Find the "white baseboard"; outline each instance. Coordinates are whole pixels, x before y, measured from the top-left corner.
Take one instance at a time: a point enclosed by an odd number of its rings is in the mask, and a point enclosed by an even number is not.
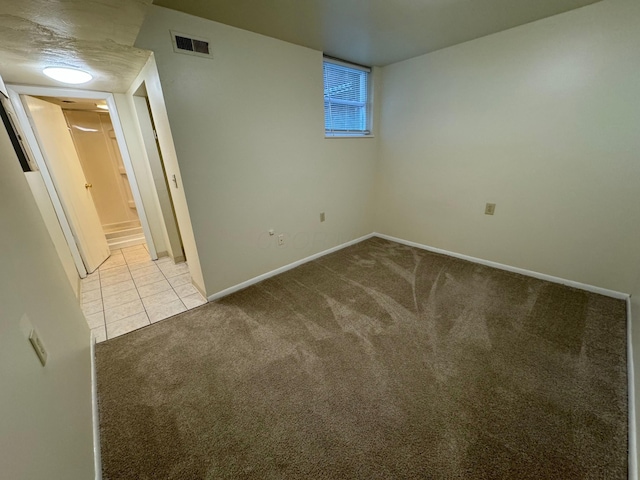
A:
[[[207,298],[210,302],[231,294],[303,264],[342,249],[373,237],[377,237],[398,243],[432,252],[441,254],[483,265],[563,285],[622,300],[627,300],[630,296],[629,294],[561,278],[525,269],[445,250],[387,235],[374,232],[294,262],[213,294]]]
[[[255,277],[246,281],[213,294],[208,297],[208,301],[214,301],[272,277],[297,267],[298,266],[347,247],[361,242],[374,236],[374,234],[372,233],[358,238],[339,245],[297,261]]]
[[[629,458],[629,462],[628,466],[629,470],[628,475],[629,480],[638,480],[637,438],[635,399],[635,376],[633,358],[632,325],[631,306],[631,297],[627,298],[627,358],[628,388],[628,406],[629,416],[628,420],[629,424],[628,440]]]
[[[375,232],[374,236],[398,243],[465,260],[491,267],[528,276],[555,283],[560,284],[626,301],[627,309],[627,361],[628,383],[628,429],[628,447],[629,451],[628,466],[629,470],[628,475],[629,480],[638,480],[637,437],[635,402],[635,377],[633,359],[631,308],[631,296],[628,294],[565,279],[524,269],[440,249]]]
[[[95,338],[93,332],[91,332],[90,339],[91,370],[92,408],[93,432],[94,465],[95,471],[95,480],[102,480],[102,475],[101,452],[100,435],[99,414],[98,407],[97,384],[95,357]]]
[[[374,233],[373,236],[392,241],[398,243],[449,256],[491,267],[555,283],[564,285],[618,299],[626,300],[629,298],[629,294],[590,285],[545,274],[525,269],[478,258],[429,246],[379,233]]]
[[[429,246],[375,232],[310,256],[266,273],[258,276],[209,296],[208,301],[214,301],[308,262],[368,239],[373,237],[377,237],[398,243],[465,260],[475,263],[551,282],[626,301],[627,305],[628,379],[629,425],[629,438],[628,442],[629,454],[629,480],[638,480],[638,467],[636,446],[637,442],[634,379],[633,354],[631,335],[631,310],[630,295],[625,293],[594,286],[517,267],[507,265]],[[99,451],[95,461],[99,462]],[[98,421],[96,416],[94,423]]]

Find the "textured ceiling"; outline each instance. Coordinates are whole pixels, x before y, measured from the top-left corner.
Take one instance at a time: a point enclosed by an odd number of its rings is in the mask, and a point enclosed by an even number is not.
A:
[[[593,3],[600,0],[258,0],[153,0],[155,4],[312,48],[340,58],[367,65],[382,66],[504,30]]]
[[[148,58],[150,52],[132,47],[151,0],[0,0],[0,74],[7,83],[15,83],[54,86],[64,86],[42,74],[42,68],[49,65],[74,67],[90,71],[95,76],[91,82],[73,88],[104,91],[123,92],[128,88]]]
[[[323,51],[328,54],[367,65],[385,65],[593,3],[598,0],[154,0],[156,4]],[[76,88],[117,92],[125,92],[148,58],[149,51],[137,49],[133,45],[151,0],[0,0],[0,74],[6,82],[50,86],[62,85],[42,75],[42,68],[51,65],[68,66],[89,70],[94,76],[94,80]]]

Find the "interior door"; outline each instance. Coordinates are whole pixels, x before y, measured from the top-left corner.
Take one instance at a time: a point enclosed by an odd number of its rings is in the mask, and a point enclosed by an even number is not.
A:
[[[72,138],[70,134],[61,107],[40,99],[23,95],[23,102],[57,192],[70,225],[81,256],[88,272],[93,272],[111,254],[91,195],[91,187],[86,181]]]

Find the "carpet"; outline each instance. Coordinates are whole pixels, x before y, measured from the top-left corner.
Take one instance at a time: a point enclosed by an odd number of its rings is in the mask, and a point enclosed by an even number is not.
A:
[[[320,258],[215,302],[97,345],[96,356],[104,479],[555,479],[627,479],[626,304],[618,300],[374,238]]]

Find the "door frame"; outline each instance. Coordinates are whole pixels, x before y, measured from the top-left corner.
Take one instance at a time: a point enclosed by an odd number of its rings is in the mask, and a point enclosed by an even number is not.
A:
[[[125,138],[124,133],[113,94],[108,92],[104,92],[54,87],[15,85],[7,85],[9,95],[27,142],[35,158],[36,163],[39,168],[73,258],[80,277],[85,279],[87,272],[79,252],[72,226],[69,222],[57,193],[42,152],[38,143],[20,96],[24,95],[56,97],[67,97],[81,99],[105,100],[109,108],[109,113],[120,152],[131,189],[132,194],[150,255],[155,261],[158,257],[145,210]]]

